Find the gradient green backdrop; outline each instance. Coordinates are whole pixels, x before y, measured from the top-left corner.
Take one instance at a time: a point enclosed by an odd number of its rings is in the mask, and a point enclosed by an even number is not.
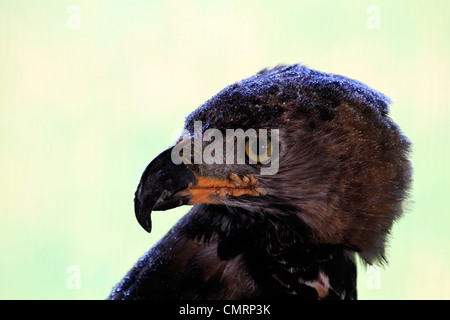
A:
[[[360,265],[358,286],[360,299],[450,299],[449,209],[446,202],[449,195],[449,61],[450,1],[231,1],[81,1],[23,1],[1,0],[0,6],[0,299],[103,299],[140,256],[154,244],[189,208],[185,207],[153,214],[154,231],[149,235],[136,222],[133,210],[133,195],[142,171],[151,159],[174,142],[186,115],[227,85],[276,64],[301,62],[318,70],[342,74],[359,80],[388,95],[394,101],[390,113],[413,143],[414,184],[406,215],[395,226],[388,251],[389,265],[383,269],[365,269]]]

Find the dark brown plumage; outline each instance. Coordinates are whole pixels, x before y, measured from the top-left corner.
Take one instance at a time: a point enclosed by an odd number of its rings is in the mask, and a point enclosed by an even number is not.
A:
[[[356,269],[353,256],[357,254],[368,263],[383,261],[387,237],[393,223],[402,213],[402,203],[407,194],[411,178],[411,167],[408,157],[410,143],[388,115],[388,98],[363,84],[341,76],[322,73],[297,64],[264,70],[253,76],[227,87],[186,118],[186,129],[193,135],[194,121],[202,121],[203,131],[213,128],[221,130],[260,128],[279,129],[280,137],[279,171],[274,175],[260,175],[261,165],[241,164],[175,164],[170,161],[170,148],[150,163],[143,175],[136,194],[135,209],[137,219],[148,232],[151,228],[150,213],[184,204],[196,204],[159,243],[145,255],[111,293],[110,299],[224,299],[259,298],[356,299]],[[256,180],[251,186],[246,176]],[[234,193],[236,188],[247,193]],[[217,193],[218,188],[226,193]]]

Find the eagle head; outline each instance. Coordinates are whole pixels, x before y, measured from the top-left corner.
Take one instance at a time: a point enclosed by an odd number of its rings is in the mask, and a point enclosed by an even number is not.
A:
[[[182,205],[209,204],[242,208],[256,220],[272,218],[289,224],[297,220],[306,226],[297,232],[305,232],[311,243],[326,244],[340,244],[357,253],[368,263],[384,259],[385,240],[394,221],[402,215],[402,202],[407,195],[411,179],[411,165],[409,160],[410,142],[388,115],[389,98],[357,81],[342,76],[320,72],[296,64],[263,70],[251,77],[228,86],[186,117],[184,134],[174,145],[157,156],[145,169],[135,195],[135,213],[138,221],[145,230],[151,231],[151,212],[173,208]]]

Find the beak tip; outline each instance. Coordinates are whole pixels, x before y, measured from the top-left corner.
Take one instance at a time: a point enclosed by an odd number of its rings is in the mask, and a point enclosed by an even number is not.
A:
[[[149,233],[151,233],[152,227],[151,219],[149,213],[146,217],[142,215],[136,215],[137,220],[140,225],[143,229]]]
[[[146,231],[149,233],[151,233],[152,227],[151,220],[149,217],[147,220],[146,218],[145,224],[141,224],[141,225],[144,229]]]
[[[144,230],[150,233],[152,229],[151,216],[151,212],[144,212],[147,211],[143,209],[140,201],[136,198],[135,199],[135,215],[138,222]]]

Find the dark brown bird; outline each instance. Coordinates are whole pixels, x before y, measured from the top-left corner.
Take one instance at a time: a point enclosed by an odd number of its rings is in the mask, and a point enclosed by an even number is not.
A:
[[[297,64],[266,69],[249,78],[228,86],[187,117],[185,127],[191,139],[183,139],[154,159],[144,171],[135,195],[135,215],[144,230],[151,231],[150,213],[186,204],[195,206],[148,253],[143,256],[111,293],[110,299],[352,299],[357,298],[355,254],[368,264],[383,263],[386,240],[393,223],[402,213],[402,203],[407,195],[411,179],[411,165],[408,159],[410,143],[388,115],[389,98],[357,81],[341,76],[319,72]],[[251,137],[246,137],[245,162],[240,162],[237,147],[231,163],[225,163],[228,138],[215,143],[223,143],[223,153],[217,148],[210,154],[217,160],[213,163],[194,161],[195,141],[190,154],[181,154],[191,160],[175,164],[173,148],[180,148],[181,144],[189,145],[209,128],[226,136],[227,129],[255,130],[258,135],[257,151],[252,153]],[[273,164],[263,160],[263,150],[272,162],[272,153],[277,155],[276,173],[262,174]],[[268,139],[259,139],[260,129],[267,129]],[[204,150],[209,140],[204,137],[199,146]],[[274,139],[276,130],[280,139]]]

